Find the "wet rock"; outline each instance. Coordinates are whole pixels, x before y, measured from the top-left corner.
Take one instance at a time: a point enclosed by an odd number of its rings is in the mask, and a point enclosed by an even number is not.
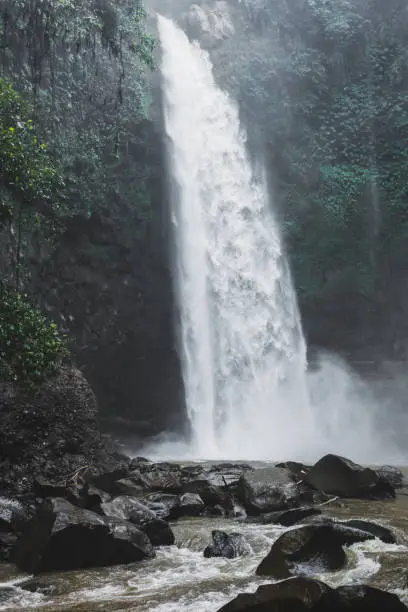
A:
[[[14,548],[18,538],[17,534],[11,533],[0,533],[0,562],[10,562],[12,557],[12,552]]]
[[[129,466],[130,471],[134,471],[135,470],[140,468],[138,467],[144,467],[149,466],[153,463],[148,459],[143,457],[137,457],[131,459]]]
[[[343,568],[346,562],[346,556],[342,546],[375,538],[370,533],[347,527],[339,523],[303,526],[285,533],[273,544],[270,552],[261,563],[256,570],[257,575],[266,575],[281,579],[297,574],[303,573],[304,569],[301,565],[308,566],[308,570],[312,571],[315,566],[319,571],[326,570],[333,571]]]
[[[337,588],[333,595],[324,597],[322,603],[324,605],[315,612],[378,612],[382,611],[387,612],[407,612],[408,608],[400,600],[397,595],[375,588],[364,585],[351,585]]]
[[[164,520],[168,520],[172,515],[173,511],[178,504],[179,500],[179,496],[170,494],[162,493],[152,493],[144,497],[140,498],[141,503],[147,506],[150,510],[154,512],[157,518]]]
[[[36,496],[42,498],[53,497],[57,497],[65,499],[75,506],[86,509],[89,509],[100,513],[100,505],[103,501],[107,502],[111,499],[110,495],[91,484],[84,483],[81,481],[72,483],[67,485],[51,482],[41,476],[34,477],[34,492]]]
[[[355,529],[361,532],[370,534],[374,537],[379,539],[386,543],[396,543],[396,538],[392,531],[385,527],[374,522],[356,519],[349,519],[351,520],[343,521],[340,523],[336,523],[336,525],[342,525],[348,528]]]
[[[257,515],[274,511],[286,509],[294,505],[298,505],[299,497],[299,492],[288,470],[284,468],[270,467],[246,472],[242,475],[236,489],[236,495],[240,502],[242,502],[249,515]]]
[[[26,525],[30,518],[29,514],[20,501],[5,497],[0,497],[0,532],[6,532],[19,533]]]
[[[129,479],[142,486],[144,490],[157,491],[161,491],[174,494],[180,494],[183,490],[183,480],[180,466],[171,464],[153,464],[148,466],[145,471],[140,470],[130,474]]]
[[[225,517],[226,513],[224,509],[221,505],[218,505],[214,506],[207,506],[205,507],[203,512],[203,516],[212,517]]]
[[[277,583],[260,586],[254,594],[242,594],[221,608],[218,612],[381,612],[406,612],[408,608],[402,603],[396,595],[363,585],[344,586],[334,590],[323,582],[302,577],[297,577]]]
[[[29,573],[36,573],[59,570],[71,570],[90,567],[107,566],[134,562],[154,556],[154,549],[148,537],[134,525],[120,520],[102,517],[90,511],[75,507],[63,499],[58,498],[45,500],[27,529],[18,541],[13,554],[13,560],[20,569]]]
[[[215,557],[224,557],[230,559],[249,554],[251,553],[251,549],[249,545],[242,534],[238,533],[228,533],[218,530],[212,530],[212,544],[206,547],[204,551],[204,557],[208,558]]]
[[[101,509],[105,516],[131,522],[135,525],[142,531],[146,533],[154,546],[162,546],[175,544],[175,537],[168,523],[161,519],[156,517],[155,513],[145,505],[141,503],[138,499],[126,496],[119,496],[112,501],[101,504]]]
[[[275,466],[281,468],[286,468],[290,473],[292,477],[295,481],[304,480],[311,468],[312,467],[301,463],[293,461],[288,461],[280,463]]]
[[[320,459],[311,469],[306,478],[307,482],[316,489],[335,495],[348,498],[373,498],[390,496],[394,490],[388,482],[381,481],[375,471],[369,468],[365,468],[345,458],[330,454]]]
[[[110,490],[111,495],[114,496],[122,495],[129,496],[139,496],[144,493],[145,489],[143,485],[134,478],[124,478],[114,482]]]
[[[1,489],[18,494],[23,494],[32,490],[34,475],[39,474],[53,481],[58,481],[66,478],[80,468],[96,463],[103,449],[103,444],[98,425],[98,409],[95,396],[90,386],[80,371],[72,367],[62,367],[57,374],[44,381],[35,393],[26,393],[16,385],[11,384],[0,388],[0,444],[2,458],[7,458],[10,464],[2,463],[0,467],[0,475],[3,481]]]
[[[285,526],[292,526],[308,517],[321,515],[321,509],[310,507],[304,507],[302,508],[298,508],[270,513],[261,516],[261,522],[264,524],[279,524]]]
[[[375,469],[375,471],[380,481],[387,483],[392,487],[396,489],[401,488],[404,484],[404,476],[401,470],[395,467],[386,465]]]
[[[203,501],[205,505],[209,506],[224,505],[226,500],[226,495],[221,488],[210,484],[207,480],[204,479],[200,480],[194,480],[189,482],[183,486],[183,493],[194,493],[199,495]]]
[[[94,467],[84,475],[85,481],[86,483],[94,486],[103,491],[113,495],[118,493],[118,487],[117,482],[127,478],[129,471],[129,465],[125,462],[121,462],[118,464],[105,467]]]
[[[25,582],[19,584],[19,588],[29,592],[35,593],[39,593],[43,595],[49,596],[55,591],[55,587],[53,585],[45,583],[37,579],[30,579]]]
[[[297,577],[280,583],[260,586],[256,592],[252,594],[242,594],[221,608],[218,612],[302,612],[308,610],[313,610],[314,606],[321,600],[324,594],[333,591],[330,587],[322,582],[301,577]]]
[[[205,504],[201,498],[198,494],[190,493],[185,493],[179,497],[178,501],[176,505],[171,512],[170,518],[175,519],[186,516],[199,516],[203,514],[205,508]]]

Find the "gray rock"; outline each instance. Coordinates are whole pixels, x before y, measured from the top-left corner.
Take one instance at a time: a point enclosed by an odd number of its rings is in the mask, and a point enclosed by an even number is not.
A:
[[[173,533],[167,522],[157,517],[155,513],[136,498],[125,496],[116,497],[113,501],[101,504],[101,509],[104,515],[113,518],[130,522],[138,527],[142,531],[146,533],[154,546],[162,546],[174,544],[175,538]]]
[[[247,555],[251,553],[251,549],[249,545],[242,534],[238,533],[228,533],[218,530],[212,530],[212,544],[206,547],[204,551],[204,557],[208,558],[215,557],[223,557],[231,559],[241,556]]]

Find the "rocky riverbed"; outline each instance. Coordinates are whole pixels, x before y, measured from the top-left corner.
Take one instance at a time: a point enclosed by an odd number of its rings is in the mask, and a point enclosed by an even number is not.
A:
[[[152,463],[142,458],[130,460],[122,457],[116,468],[91,466],[79,471],[64,483],[47,481],[40,477],[34,478],[34,491],[14,498],[0,497],[0,550],[4,561],[0,569],[0,610],[9,611],[27,608],[42,610],[127,610],[167,612],[217,612],[241,593],[254,593],[262,585],[281,584],[259,591],[255,599],[241,597],[224,610],[337,610],[406,609],[403,602],[408,603],[408,501],[403,473],[394,468],[364,468],[330,454],[312,467],[290,462],[284,465],[198,464]],[[343,585],[366,585],[365,590],[348,592],[330,590]],[[273,607],[276,596],[282,605],[291,606],[294,596],[298,607]],[[284,595],[269,590],[286,588]],[[367,587],[375,587],[391,593],[385,594]]]

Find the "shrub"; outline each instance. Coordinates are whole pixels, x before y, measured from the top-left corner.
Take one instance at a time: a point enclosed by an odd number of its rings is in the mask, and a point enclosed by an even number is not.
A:
[[[48,376],[53,374],[59,367],[62,361],[68,357],[69,353],[64,336],[60,334],[56,324],[47,320],[43,313],[32,306],[26,296],[8,290],[2,289],[0,293],[0,380],[6,382],[15,382],[24,387],[32,387],[39,384]]]

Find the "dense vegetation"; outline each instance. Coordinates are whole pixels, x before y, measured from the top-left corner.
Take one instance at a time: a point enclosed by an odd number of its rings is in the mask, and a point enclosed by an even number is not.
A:
[[[59,213],[62,182],[61,176],[51,163],[44,144],[39,141],[27,106],[20,95],[16,93],[8,81],[0,79],[0,234],[2,238],[0,292],[0,381],[9,381],[31,387],[56,371],[62,358],[67,354],[64,340],[59,334],[55,323],[51,323],[21,295],[20,288],[24,284],[25,262],[34,242],[50,241],[55,236]]]
[[[269,168],[291,258],[298,292],[308,327],[311,318],[329,317],[330,323],[316,339],[321,344],[330,343],[331,336],[345,348],[356,340],[361,343],[361,333],[371,325],[373,335],[381,334],[376,322],[379,312],[396,306],[395,301],[402,298],[394,293],[405,279],[408,232],[408,107],[407,103],[408,81],[406,35],[408,24],[408,4],[402,0],[295,0],[291,2],[260,0],[240,0],[240,25],[235,36],[214,51],[218,70],[239,100],[255,149],[265,145]]]

